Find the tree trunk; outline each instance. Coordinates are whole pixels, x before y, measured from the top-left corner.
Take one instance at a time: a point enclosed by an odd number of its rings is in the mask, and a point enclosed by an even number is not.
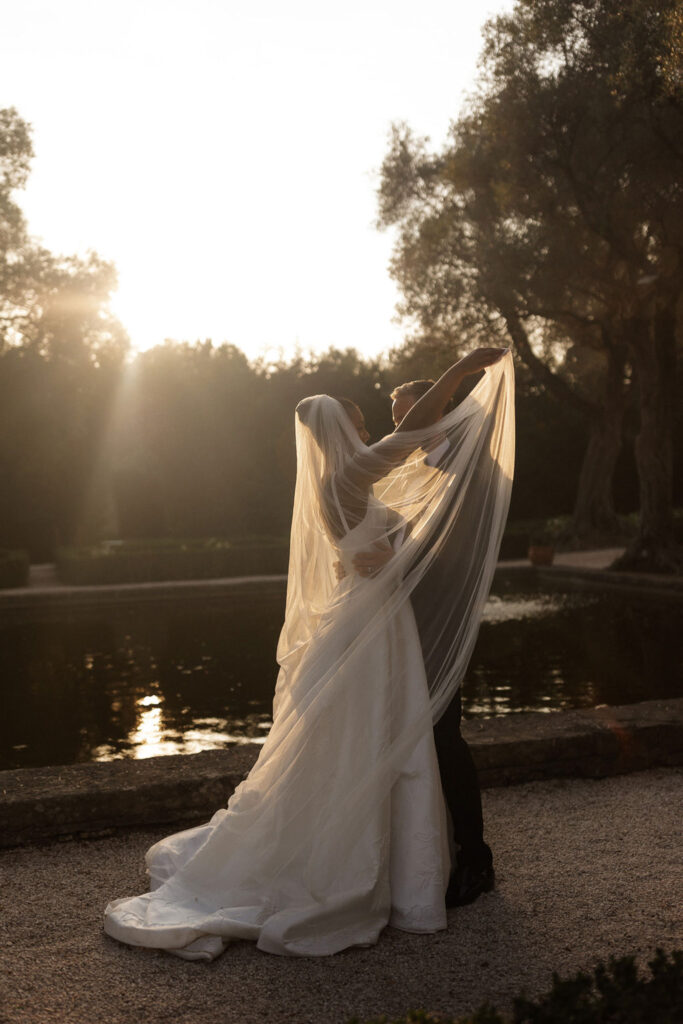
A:
[[[626,359],[626,349],[624,344],[612,343],[607,348],[608,360],[603,399],[592,418],[592,429],[582,464],[573,516],[572,528],[575,541],[582,543],[600,543],[607,539],[612,540],[619,529],[613,494],[613,477],[622,442],[622,427],[624,411],[624,370]]]
[[[640,522],[637,536],[613,568],[664,573],[683,573],[683,550],[674,544],[672,526],[673,421],[676,361],[675,338],[675,310],[672,305],[659,309],[651,321],[639,319],[632,322],[630,341],[638,378],[640,425],[635,447],[640,493]]]
[[[555,373],[533,353],[524,325],[511,308],[498,299],[498,305],[506,320],[508,331],[517,351],[538,383],[559,401],[568,404],[591,420],[592,430],[582,464],[570,533],[565,539],[576,544],[601,543],[608,537],[612,540],[619,527],[613,497],[613,482],[614,472],[622,441],[622,426],[624,410],[623,377],[626,358],[626,344],[619,339],[607,338],[605,346],[608,360],[603,402],[596,404],[576,392],[566,380]]]

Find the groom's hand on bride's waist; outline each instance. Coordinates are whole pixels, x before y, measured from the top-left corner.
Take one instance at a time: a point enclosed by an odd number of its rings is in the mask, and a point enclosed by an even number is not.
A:
[[[392,547],[387,542],[370,550],[357,553],[353,558],[352,563],[357,574],[366,577],[371,576],[382,569],[393,556],[394,552]],[[341,561],[336,561],[333,566],[338,582],[344,579],[347,574]]]
[[[372,576],[379,571],[390,561],[394,554],[393,549],[390,544],[386,542],[367,551],[357,553],[352,560],[355,571],[362,576]]]

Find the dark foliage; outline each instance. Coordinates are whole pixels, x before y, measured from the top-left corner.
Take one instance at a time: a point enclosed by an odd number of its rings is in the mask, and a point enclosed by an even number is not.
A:
[[[600,963],[591,975],[581,972],[567,979],[554,975],[551,992],[535,1001],[521,996],[515,999],[512,1017],[503,1015],[486,1003],[472,1015],[456,1019],[438,1016],[422,1011],[413,1011],[398,1019],[391,1020],[385,1016],[374,1018],[364,1024],[680,1024],[683,1020],[683,951],[675,951],[669,956],[660,948],[649,964],[650,976],[641,976],[632,957],[610,958],[607,965]],[[360,1024],[355,1017],[349,1024]]]
[[[29,560],[27,552],[22,550],[8,550],[0,549],[0,588],[20,587],[26,585],[29,571]]]
[[[116,283],[115,268],[92,253],[86,258],[54,257],[30,238],[14,193],[25,184],[32,154],[30,127],[11,108],[0,113],[0,546],[28,551],[32,561],[51,561],[59,547],[88,545],[105,539],[180,538],[227,538],[233,542],[255,535],[288,538],[295,470],[293,408],[302,397],[319,392],[349,397],[362,407],[373,440],[392,430],[389,393],[394,385],[416,377],[434,376],[476,344],[495,342],[500,325],[492,320],[477,332],[455,331],[393,353],[386,359],[363,359],[354,349],[332,350],[307,362],[300,358],[276,364],[252,363],[233,345],[165,343],[130,360],[126,333],[108,308]],[[561,516],[572,509],[589,428],[583,413],[540,382],[522,361],[518,362],[517,389],[518,450],[510,521]],[[631,433],[614,476],[616,512],[631,512],[639,501],[632,439],[638,424],[631,411]],[[673,451],[680,454],[683,428],[682,380],[679,372]],[[674,459],[674,503],[683,502],[681,458]]]
[[[196,540],[147,540],[139,542],[107,542],[88,548],[65,548],[57,550],[57,571],[61,582],[76,585],[108,584],[280,574],[286,573],[288,564],[288,543],[280,538],[253,537],[236,544],[216,539]]]
[[[0,452],[3,486],[0,490],[0,545],[29,550],[33,561],[51,561],[57,548],[114,539],[223,537],[233,541],[252,535],[288,537],[295,470],[293,410],[300,397],[321,392],[346,395],[362,406],[373,440],[392,430],[389,393],[399,377],[392,365],[362,359],[354,350],[329,352],[310,364],[298,360],[273,367],[250,363],[234,346],[167,344],[137,357],[132,363],[75,364],[13,347],[0,356]],[[586,435],[581,417],[525,380],[520,372],[517,393],[517,454],[510,520],[543,519],[570,512]],[[636,504],[635,469],[625,462],[617,491],[617,511],[630,513]]]

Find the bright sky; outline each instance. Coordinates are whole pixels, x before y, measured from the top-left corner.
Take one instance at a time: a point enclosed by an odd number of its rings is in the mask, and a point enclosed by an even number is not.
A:
[[[230,0],[20,0],[4,8],[0,44],[0,106],[13,106],[33,125],[36,156],[27,190],[17,197],[28,218],[30,230],[56,253],[83,253],[91,248],[118,266],[120,288],[113,304],[139,350],[165,339],[230,341],[252,357],[268,351],[354,346],[370,356],[402,342],[403,332],[393,321],[398,294],[387,270],[392,238],[375,230],[377,173],[385,153],[390,122],[402,119],[440,146],[474,79],[483,23],[490,15],[511,9],[513,0],[350,0],[332,5],[321,0],[260,0],[239,4]]]

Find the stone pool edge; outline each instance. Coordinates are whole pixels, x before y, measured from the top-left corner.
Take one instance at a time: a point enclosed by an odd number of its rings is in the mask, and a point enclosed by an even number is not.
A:
[[[75,838],[97,838],[123,828],[190,824],[206,820],[226,801],[251,768],[260,748],[250,744],[223,750],[101,763],[0,771],[0,848]],[[549,778],[604,777],[661,766],[683,765],[683,698],[565,711],[519,713],[494,719],[467,721],[463,727],[484,787],[502,786]]]
[[[80,585],[56,584],[16,588],[0,588],[0,617],[3,622],[22,621],[35,615],[54,614],[62,618],[67,615],[131,605],[170,605],[190,601],[234,601],[242,605],[270,600],[284,601],[288,576],[280,574],[191,580],[174,580],[143,583]],[[529,581],[582,589],[613,590],[679,600],[683,597],[683,577],[631,572],[617,572],[607,568],[598,568],[580,564],[581,552],[575,554],[576,561],[544,567],[534,566],[526,560],[504,560],[497,563],[493,583]]]

